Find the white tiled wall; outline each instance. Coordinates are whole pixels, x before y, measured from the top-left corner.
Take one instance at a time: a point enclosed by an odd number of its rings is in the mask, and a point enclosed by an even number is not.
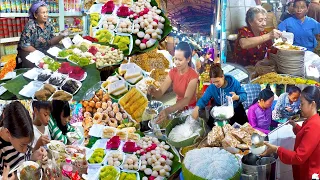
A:
[[[237,29],[241,28],[241,27],[246,25],[245,20],[246,11],[251,7],[256,6],[256,4],[254,0],[228,0],[227,15],[226,20],[227,18],[226,26],[227,32],[231,33],[229,34],[237,33]]]

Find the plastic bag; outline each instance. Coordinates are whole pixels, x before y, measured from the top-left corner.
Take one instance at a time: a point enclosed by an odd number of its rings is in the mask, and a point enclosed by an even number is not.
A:
[[[214,106],[211,111],[210,114],[214,119],[223,120],[229,119],[233,117],[234,115],[233,101],[231,97],[230,96],[226,96],[227,102],[221,106]]]

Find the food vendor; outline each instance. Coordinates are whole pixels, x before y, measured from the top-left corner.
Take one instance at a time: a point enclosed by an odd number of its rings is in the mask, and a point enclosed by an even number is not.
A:
[[[67,135],[68,132],[75,132],[75,129],[69,124],[70,118],[71,120],[70,113],[70,107],[68,101],[53,100],[52,103],[52,109],[51,116],[49,122],[49,129],[51,136],[52,140],[59,140],[63,142],[65,144],[67,144],[68,140]]]
[[[192,117],[197,120],[199,116],[199,110],[204,108],[213,97],[214,102],[212,106],[220,106],[226,102],[226,96],[231,96],[233,101],[234,111],[234,116],[230,120],[231,125],[236,122],[242,125],[248,122],[244,107],[243,107],[242,103],[247,99],[247,95],[240,83],[240,82],[236,80],[233,76],[228,75],[224,75],[223,71],[220,64],[213,64],[210,68],[210,77],[212,82],[206,90],[203,96],[198,100],[197,104],[192,113]],[[208,123],[209,127],[213,127],[214,121],[211,115]]]
[[[274,109],[272,113],[272,119],[277,120],[286,119],[293,115],[297,114],[300,109],[300,98],[301,90],[299,87],[295,86],[290,86],[288,92],[281,94],[278,99]]]
[[[243,66],[254,65],[260,60],[262,60],[265,58],[267,50],[272,46],[272,40],[281,36],[281,32],[279,30],[275,29],[268,33],[264,30],[266,26],[266,21],[267,11],[261,7],[251,7],[246,14],[246,19],[247,27],[240,28],[238,32],[238,37],[235,43],[235,59],[237,63],[243,65]]]
[[[294,7],[295,15],[289,18],[288,18],[279,24],[278,29],[281,31],[285,31],[290,32],[294,34],[294,38],[293,45],[301,46],[306,48],[310,51],[313,51],[316,46],[317,48],[317,44],[316,35],[320,33],[320,25],[317,21],[310,17],[306,16],[306,14],[308,10],[308,2],[305,0],[295,0],[294,3]]]
[[[20,163],[24,161],[31,160],[35,161],[39,160],[46,161],[47,159],[47,154],[46,150],[42,147],[37,150],[31,154],[31,150],[30,143],[32,143],[34,137],[34,133],[32,124],[32,120],[29,113],[23,105],[19,101],[15,101],[9,104],[8,104],[3,112],[2,117],[0,120],[0,174],[3,179],[8,179],[9,174],[9,170],[13,168]],[[10,179],[15,179],[11,177]]]
[[[196,105],[196,92],[197,84],[199,77],[196,71],[190,67],[191,62],[192,52],[190,45],[186,42],[181,42],[176,46],[174,58],[175,68],[171,69],[165,80],[161,85],[159,89],[156,89],[151,85],[147,92],[156,98],[160,98],[167,90],[173,83],[173,90],[177,96],[177,100],[176,104],[165,109],[160,112],[159,117],[157,123],[159,123],[166,119],[168,115],[179,110],[183,110],[184,108],[193,107]]]
[[[270,132],[269,128],[272,127],[277,127],[278,123],[274,121],[272,121],[272,112],[271,107],[273,103],[274,99],[274,93],[269,89],[265,89],[260,92],[258,97],[249,108],[248,111],[248,116],[249,124],[254,128],[258,130],[267,134]]]
[[[49,121],[52,107],[51,106],[51,102],[49,101],[33,101],[32,104],[33,110],[33,114],[34,118],[33,119],[34,137],[33,146],[33,150],[36,150],[50,142],[50,134],[48,126]]]
[[[265,142],[267,149],[262,155],[263,156],[269,155],[273,153],[277,153],[280,160],[285,164],[291,164],[294,179],[297,180],[312,179],[312,174],[319,173],[320,165],[320,118],[316,111],[320,108],[320,92],[318,87],[314,86],[308,86],[302,91],[301,96],[301,115],[306,119],[301,126],[291,119],[289,122],[293,127],[293,131],[296,136],[294,150],[289,150],[282,147],[276,146]]]
[[[34,64],[26,59],[26,56],[31,52],[38,50],[43,52],[47,51],[50,47],[59,43],[68,33],[68,30],[64,31],[57,36],[54,36],[54,29],[52,25],[48,21],[48,13],[47,4],[41,0],[37,2],[33,3],[29,11],[29,21],[25,26],[20,38],[18,45],[17,68],[30,68],[34,67]]]

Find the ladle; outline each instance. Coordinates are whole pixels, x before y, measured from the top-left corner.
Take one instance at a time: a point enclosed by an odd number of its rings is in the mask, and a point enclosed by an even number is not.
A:
[[[257,147],[263,146],[264,142],[264,137],[259,135],[260,134],[254,133],[253,133],[251,137],[252,144]]]

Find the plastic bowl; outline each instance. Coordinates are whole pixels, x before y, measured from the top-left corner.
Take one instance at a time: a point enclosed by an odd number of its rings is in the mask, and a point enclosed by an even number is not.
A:
[[[19,180],[21,180],[20,175],[20,171],[21,173],[22,169],[28,166],[36,166],[34,167],[39,168],[39,164],[35,162],[31,161],[27,161],[23,162],[20,166],[17,171],[17,176]],[[41,180],[43,175],[42,170],[40,173],[40,180]]]
[[[259,155],[263,153],[266,149],[267,148],[266,145],[262,145],[264,146],[261,146],[257,148],[255,146],[251,146],[250,149],[251,153],[257,155]]]

